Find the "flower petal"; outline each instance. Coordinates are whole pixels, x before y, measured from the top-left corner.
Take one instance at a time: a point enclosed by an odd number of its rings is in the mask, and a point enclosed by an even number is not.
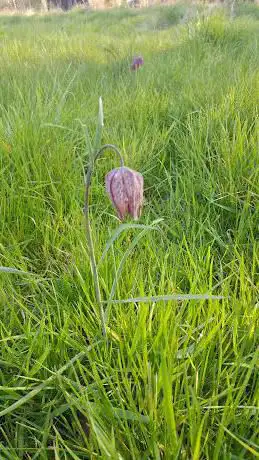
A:
[[[106,175],[106,189],[114,206],[116,209],[121,220],[125,217],[128,212],[136,221],[140,217],[143,201],[143,176],[136,171],[125,167],[121,167],[116,169],[115,169]]]

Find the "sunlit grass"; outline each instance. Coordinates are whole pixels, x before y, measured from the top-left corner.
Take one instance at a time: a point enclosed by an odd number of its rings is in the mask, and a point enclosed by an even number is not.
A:
[[[121,9],[109,12],[74,12],[62,15],[0,18],[1,45],[0,96],[0,181],[1,185],[0,292],[0,385],[0,459],[95,458],[130,459],[237,459],[258,457],[258,354],[255,347],[258,342],[258,105],[259,89],[258,6],[237,6],[234,20],[230,21],[228,12],[218,9],[210,16],[201,8],[181,6],[134,11]],[[106,157],[99,161],[92,188],[91,217],[103,299],[107,309],[109,344],[105,344],[101,335],[98,310],[95,299],[84,229],[84,169],[88,161],[82,122],[94,134],[99,95],[103,97],[105,120],[103,142],[112,142],[121,148],[128,166],[141,171],[145,180],[145,203],[139,228],[126,227],[118,233],[118,221],[104,191],[104,174],[118,163],[116,158]],[[158,295],[210,294],[224,298],[211,300],[156,300]],[[143,54],[145,64],[136,74],[129,69],[133,54]],[[150,302],[122,302],[140,297],[154,297]],[[26,273],[3,271],[1,267],[11,267]]]

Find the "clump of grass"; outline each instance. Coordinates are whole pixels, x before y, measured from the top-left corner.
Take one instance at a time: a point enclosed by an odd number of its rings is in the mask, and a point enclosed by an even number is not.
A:
[[[151,21],[152,9],[131,12],[123,20],[128,22],[128,36],[121,29],[122,11],[112,12],[113,29],[102,28],[103,13],[94,13],[96,18],[80,13],[53,16],[48,22],[42,17],[21,18],[14,26],[12,18],[0,18],[4,39],[1,47],[0,124],[0,152],[1,210],[0,265],[15,268],[25,273],[0,272],[1,415],[0,442],[1,458],[107,458],[249,458],[258,455],[256,431],[258,402],[257,355],[258,295],[258,110],[255,96],[258,91],[258,30],[256,18],[218,19],[219,15],[158,30],[138,27],[142,23]],[[105,195],[103,181],[108,166],[115,167],[113,159],[101,161],[91,186],[95,199],[90,209],[102,294],[108,305],[110,337],[108,346],[100,335],[98,316],[84,231],[83,211],[83,177],[87,156],[84,137],[78,119],[89,127],[90,136],[94,134],[97,98],[102,93],[105,108],[104,144],[111,141],[121,146],[128,165],[144,174],[146,202],[139,229],[131,228],[116,234],[118,222]],[[218,295],[224,298],[216,300],[154,300],[165,293],[172,295],[189,293]],[[131,73],[127,64],[135,54],[143,54],[145,63],[138,73]],[[159,231],[145,230],[146,226],[160,218]],[[154,297],[149,302],[141,304],[133,300],[140,297]],[[106,45],[116,51],[112,59],[107,55]],[[122,301],[111,305],[112,298]],[[112,242],[106,254],[107,241]]]

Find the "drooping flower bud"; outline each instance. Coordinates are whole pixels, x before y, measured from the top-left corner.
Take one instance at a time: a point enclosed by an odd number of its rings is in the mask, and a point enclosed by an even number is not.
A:
[[[144,64],[144,60],[143,60],[142,56],[135,56],[133,59],[131,67],[132,70],[136,70]]]
[[[143,184],[144,186],[143,176],[138,172],[126,167],[122,167],[111,170],[107,175],[105,179],[107,192],[114,206],[118,213],[119,218],[123,220],[128,213],[136,220],[140,217],[143,203]]]

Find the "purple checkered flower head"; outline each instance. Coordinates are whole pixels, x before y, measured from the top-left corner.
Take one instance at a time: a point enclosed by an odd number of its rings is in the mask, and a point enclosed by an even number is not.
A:
[[[136,70],[144,64],[144,61],[142,56],[135,56],[133,59],[131,67],[131,70]]]
[[[143,203],[143,184],[144,186],[143,176],[138,172],[123,166],[112,170],[107,174],[105,179],[107,192],[118,214],[119,220],[123,220],[128,213],[136,220],[140,217]]]

